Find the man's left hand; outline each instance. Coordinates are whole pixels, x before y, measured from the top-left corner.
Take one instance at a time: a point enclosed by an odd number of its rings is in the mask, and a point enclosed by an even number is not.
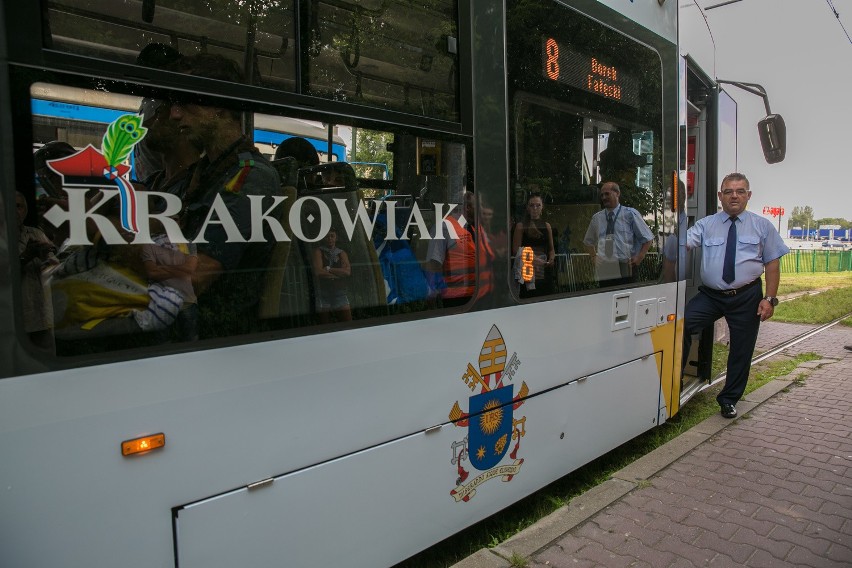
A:
[[[768,300],[762,299],[758,307],[757,314],[760,318],[761,322],[765,321],[770,318],[771,318],[774,313],[774,308]]]

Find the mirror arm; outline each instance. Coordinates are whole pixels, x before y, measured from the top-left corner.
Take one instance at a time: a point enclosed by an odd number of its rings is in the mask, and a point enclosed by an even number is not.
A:
[[[735,81],[716,79],[717,84],[727,84],[732,85],[762,98],[765,105],[767,115],[771,115],[771,113],[768,97],[765,88],[758,84]]]

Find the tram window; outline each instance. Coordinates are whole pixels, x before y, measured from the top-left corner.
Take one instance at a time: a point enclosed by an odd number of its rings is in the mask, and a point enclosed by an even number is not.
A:
[[[660,58],[655,52],[602,25],[549,0],[514,5],[510,2],[508,44],[510,94],[514,117],[511,124],[514,221],[513,250],[515,284],[520,298],[658,282],[662,265],[659,231],[663,231],[661,73]],[[546,28],[529,29],[527,21],[548,22]]]
[[[268,0],[261,2],[245,2],[184,0],[158,0],[154,2],[116,2],[112,0],[48,0],[45,26],[49,33],[46,38],[48,48],[127,63],[134,63],[142,50],[150,45],[165,45],[185,55],[203,52],[220,54],[247,68],[245,82],[291,91],[295,89],[294,9],[292,1]]]
[[[424,3],[398,2],[374,2],[318,2],[314,43],[308,50],[310,60],[307,80],[310,94],[449,120],[459,120],[458,94],[457,9],[455,0],[440,0]]]
[[[418,4],[400,0],[355,2],[350,0],[301,3],[302,25],[297,25],[293,1],[236,2],[221,0],[158,0],[154,2],[116,2],[112,0],[47,0],[46,48],[121,62],[147,64],[136,59],[146,46],[166,46],[184,55],[211,53],[222,55],[244,67],[246,83],[447,120],[459,121],[457,6],[455,0],[441,0]],[[296,69],[301,67],[302,75],[296,78]]]
[[[436,226],[444,239],[468,237],[455,217],[466,210],[468,148],[465,141],[398,131],[367,129],[275,114],[268,106],[247,121],[243,111],[223,100],[169,92],[169,100],[128,95],[133,86],[93,79],[88,88],[39,83],[31,85],[36,185],[21,192],[29,210],[24,224],[33,228],[24,287],[48,305],[53,315],[42,331],[53,337],[48,348],[63,356],[172,344],[215,337],[233,337],[284,330],[287,335],[316,332],[416,312],[430,312],[468,302],[476,291],[476,268],[459,270],[459,254],[447,254],[437,266]],[[383,171],[382,176],[360,177],[352,165],[353,133],[357,161]],[[264,151],[272,153],[272,161],[255,149],[254,137],[269,141]],[[308,161],[292,142],[298,139],[315,157]],[[143,161],[148,175],[132,177]],[[333,161],[318,156],[331,147]],[[256,125],[253,134],[242,133],[248,123]],[[189,56],[183,63],[194,66],[197,59]]]

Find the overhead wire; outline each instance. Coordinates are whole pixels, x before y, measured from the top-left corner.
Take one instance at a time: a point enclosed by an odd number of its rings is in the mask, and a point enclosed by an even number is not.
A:
[[[709,33],[710,38],[713,45],[713,74],[715,77],[716,53],[716,47],[715,40],[706,15],[705,12],[698,3],[697,0],[693,0],[693,4],[697,7],[701,15],[704,20]]]
[[[834,6],[832,0],[826,0],[829,7],[832,12],[837,20],[838,23],[841,27],[848,40],[852,45],[852,38],[840,19],[840,15]]]

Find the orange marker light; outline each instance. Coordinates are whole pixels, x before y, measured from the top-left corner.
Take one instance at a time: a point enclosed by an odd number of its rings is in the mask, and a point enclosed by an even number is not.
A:
[[[674,314],[668,314],[667,317],[667,321],[670,322],[674,322],[676,319],[676,315]]]
[[[165,446],[165,435],[162,433],[152,435],[125,441],[121,443],[121,449],[122,455],[126,456],[143,453]]]

